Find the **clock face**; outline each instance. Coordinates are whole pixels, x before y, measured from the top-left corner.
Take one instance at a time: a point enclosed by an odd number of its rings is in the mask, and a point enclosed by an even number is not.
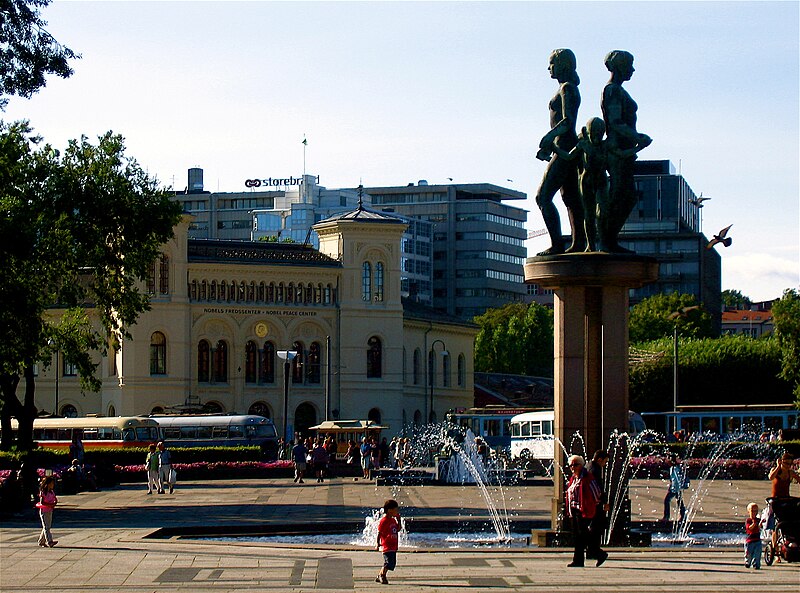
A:
[[[262,322],[260,322],[256,324],[255,329],[255,334],[260,338],[262,338],[266,336],[268,332],[268,328],[266,324]]]

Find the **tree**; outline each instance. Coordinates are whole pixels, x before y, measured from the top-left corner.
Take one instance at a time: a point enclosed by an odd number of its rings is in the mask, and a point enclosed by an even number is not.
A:
[[[701,308],[693,295],[673,293],[670,294],[657,294],[642,301],[631,308],[629,319],[629,338],[632,343],[649,341],[671,336],[676,326],[680,337],[695,338],[712,337],[712,326],[710,314]]]
[[[73,72],[68,60],[81,58],[70,49],[58,43],[45,28],[48,23],[41,18],[40,9],[50,4],[52,0],[0,0],[0,111],[8,102],[8,96],[18,96],[29,98],[46,84],[45,76],[50,73],[67,79]]]
[[[547,376],[553,376],[553,318],[552,311],[535,303],[528,305],[513,303],[501,308],[491,309],[474,319],[480,327],[475,344],[475,367],[477,371]]]
[[[0,124],[0,233],[6,246],[0,253],[0,391],[3,447],[9,447],[10,416],[19,419],[18,446],[23,449],[31,447],[35,387],[34,364],[48,366],[55,351],[77,367],[83,389],[98,390],[101,382],[95,375],[97,353],[105,354],[109,345],[129,335],[128,329],[149,306],[149,299],[138,289],[138,283],[145,279],[163,243],[173,236],[173,227],[180,220],[181,208],[133,159],[125,155],[123,137],[108,132],[94,146],[86,137],[71,141],[62,155],[33,135],[27,123]],[[16,393],[20,382],[25,383],[22,401]]]
[[[721,296],[721,300],[724,307],[734,309],[749,309],[752,301],[749,297],[745,296],[738,290],[727,289],[722,291]]]
[[[775,334],[781,349],[781,369],[780,376],[792,383],[796,400],[795,405],[800,409],[800,292],[795,289],[786,289],[783,294],[781,299],[774,303],[772,309]]]

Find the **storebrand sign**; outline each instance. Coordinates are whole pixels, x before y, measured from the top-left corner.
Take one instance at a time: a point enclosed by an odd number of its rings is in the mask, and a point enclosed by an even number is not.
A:
[[[274,178],[270,177],[265,179],[249,179],[245,181],[245,186],[249,188],[268,187],[279,187],[298,186],[302,184],[303,178],[290,176],[289,178]],[[316,176],[316,183],[319,183],[319,176]]]

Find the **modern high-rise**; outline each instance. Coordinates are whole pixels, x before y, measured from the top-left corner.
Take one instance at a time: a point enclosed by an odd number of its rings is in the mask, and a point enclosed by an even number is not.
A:
[[[406,186],[363,188],[371,196],[372,208],[434,223],[432,247],[433,281],[432,307],[463,319],[470,319],[493,307],[501,307],[509,303],[522,300],[526,291],[522,268],[526,254],[525,246],[527,210],[503,203],[512,200],[526,200],[527,194],[488,183],[432,185],[423,180]],[[404,248],[404,266],[412,255]]]

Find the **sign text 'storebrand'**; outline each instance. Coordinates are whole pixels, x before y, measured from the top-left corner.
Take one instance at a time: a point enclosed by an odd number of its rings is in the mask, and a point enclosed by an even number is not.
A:
[[[303,177],[294,177],[292,176],[288,178],[271,178],[273,177],[262,179],[249,179],[245,181],[245,186],[249,188],[268,187],[284,187],[301,185],[303,181]],[[316,176],[316,183],[319,184],[319,176]]]

